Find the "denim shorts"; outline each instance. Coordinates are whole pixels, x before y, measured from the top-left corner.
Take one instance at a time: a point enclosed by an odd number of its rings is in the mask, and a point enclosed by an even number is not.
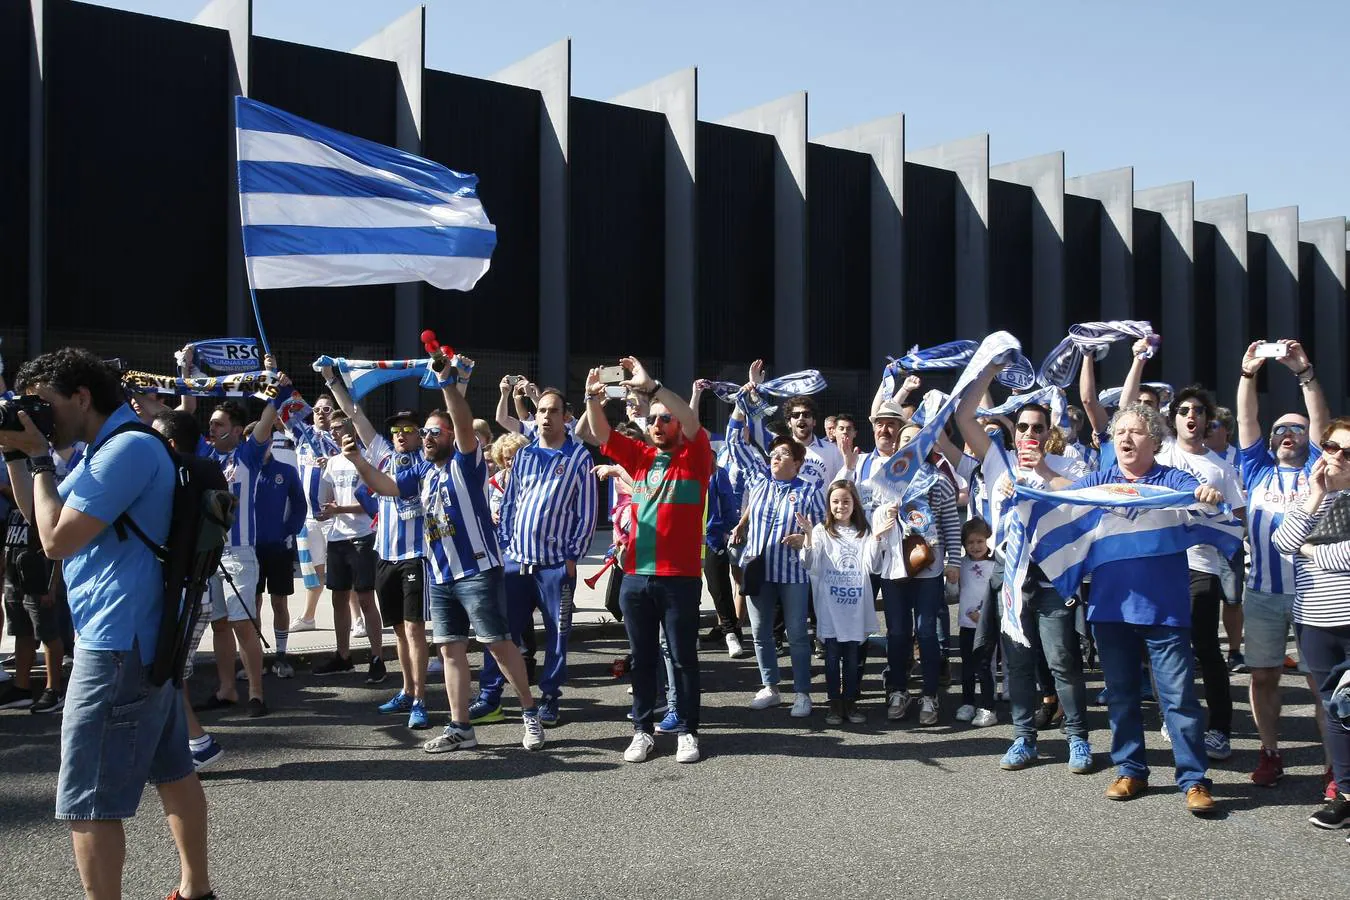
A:
[[[61,760],[57,791],[56,818],[66,820],[118,820],[134,817],[146,783],[161,784],[180,780],[194,772],[181,696],[171,680],[156,688],[149,682],[147,668],[141,663],[139,646],[127,651],[101,651],[81,649],[76,654],[67,689],[62,726]]]
[[[443,584],[430,585],[431,613],[435,639],[438,644],[465,642],[469,639],[471,626],[473,634],[481,643],[487,644],[510,639],[503,574],[501,567],[495,567],[482,573]]]
[[[1243,628],[1245,659],[1250,668],[1282,668],[1287,651],[1288,638],[1293,628],[1293,616],[1294,594],[1277,594],[1246,588],[1243,599],[1244,617]]]

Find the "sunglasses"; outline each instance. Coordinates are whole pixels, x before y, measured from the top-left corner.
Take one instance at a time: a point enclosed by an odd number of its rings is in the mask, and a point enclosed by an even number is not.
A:
[[[1322,451],[1324,455],[1340,456],[1344,458],[1347,452],[1350,451],[1350,447],[1345,447],[1334,441],[1322,441],[1320,445]]]
[[[1295,424],[1282,424],[1274,427],[1271,433],[1275,436],[1283,436],[1287,434],[1294,435],[1301,435],[1306,434],[1307,430],[1306,426]]]
[[[1175,408],[1175,415],[1179,415],[1184,416],[1193,414],[1197,416],[1207,415],[1207,411],[1204,406],[1185,404]]]
[[[331,406],[323,405],[321,406],[316,406],[312,408],[314,413],[332,413],[335,407]]]
[[[792,454],[788,451],[777,451],[769,455],[770,460],[775,460],[786,461],[792,459]]]
[[[443,429],[437,426],[430,427],[425,427],[418,429],[422,437],[439,437]]]
[[[417,426],[407,425],[396,425],[390,427],[390,433],[394,435],[403,434],[412,434],[416,433],[420,430]]]
[[[668,424],[674,419],[673,414],[667,413],[661,413],[652,417],[652,423]]]
[[[1018,433],[1025,433],[1029,431],[1036,434],[1040,434],[1046,432],[1046,428],[1045,424],[1035,423],[1020,422],[1016,424],[1016,429]]]
[[[804,418],[809,418],[814,419],[814,416],[809,411],[799,410],[789,414],[788,419],[793,420]]]

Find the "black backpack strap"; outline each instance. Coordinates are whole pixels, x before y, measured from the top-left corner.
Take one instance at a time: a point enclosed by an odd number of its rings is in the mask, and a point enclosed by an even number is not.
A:
[[[91,461],[96,451],[118,434],[134,432],[144,433],[152,435],[159,441],[169,455],[172,464],[177,468],[177,456],[162,434],[139,420],[124,423],[116,428],[98,443],[90,447],[85,456],[86,461]],[[167,548],[152,541],[127,513],[123,512],[113,521],[113,527],[120,541],[126,541],[128,529],[147,546],[155,557],[162,563],[167,559]]]

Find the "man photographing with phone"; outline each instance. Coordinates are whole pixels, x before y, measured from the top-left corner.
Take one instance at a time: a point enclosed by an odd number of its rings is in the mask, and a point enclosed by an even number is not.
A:
[[[180,856],[181,878],[173,897],[213,898],[207,874],[206,802],[189,753],[184,714],[172,680],[156,686],[151,680],[165,596],[160,564],[144,542],[112,526],[125,514],[152,540],[162,545],[168,537],[175,485],[175,464],[158,439],[148,433],[114,431],[137,420],[113,371],[89,351],[65,347],[26,363],[17,374],[16,389],[31,398],[25,407],[44,419],[45,435],[27,410],[16,415],[22,430],[0,430],[0,443],[20,508],[30,510],[46,557],[62,562],[78,649],[66,694],[56,818],[69,821],[76,860],[87,898],[120,898],[125,842],[122,820],[134,816],[146,781],[156,784]],[[90,449],[58,487],[51,452],[69,447],[83,441]]]

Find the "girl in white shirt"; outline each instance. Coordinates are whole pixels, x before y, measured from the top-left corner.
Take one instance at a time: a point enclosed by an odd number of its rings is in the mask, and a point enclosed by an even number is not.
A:
[[[991,644],[987,643],[977,648],[975,642],[981,616],[990,594],[991,578],[995,564],[989,545],[992,532],[988,523],[977,517],[966,522],[962,529],[962,541],[965,550],[959,584],[959,636],[962,664],[963,705],[956,712],[956,719],[980,727],[996,724],[994,684],[990,663]],[[977,683],[980,690],[980,707],[975,706]],[[998,639],[996,628],[991,639]]]
[[[826,680],[829,705],[826,724],[841,725],[845,718],[854,725],[866,722],[866,716],[855,707],[859,693],[859,663],[861,644],[878,627],[871,576],[880,572],[888,547],[879,535],[872,535],[858,490],[852,481],[837,480],[828,487],[826,521],[814,526],[799,513],[797,521],[803,532],[789,537],[790,546],[799,546],[802,564],[811,580],[818,635],[826,647]]]

